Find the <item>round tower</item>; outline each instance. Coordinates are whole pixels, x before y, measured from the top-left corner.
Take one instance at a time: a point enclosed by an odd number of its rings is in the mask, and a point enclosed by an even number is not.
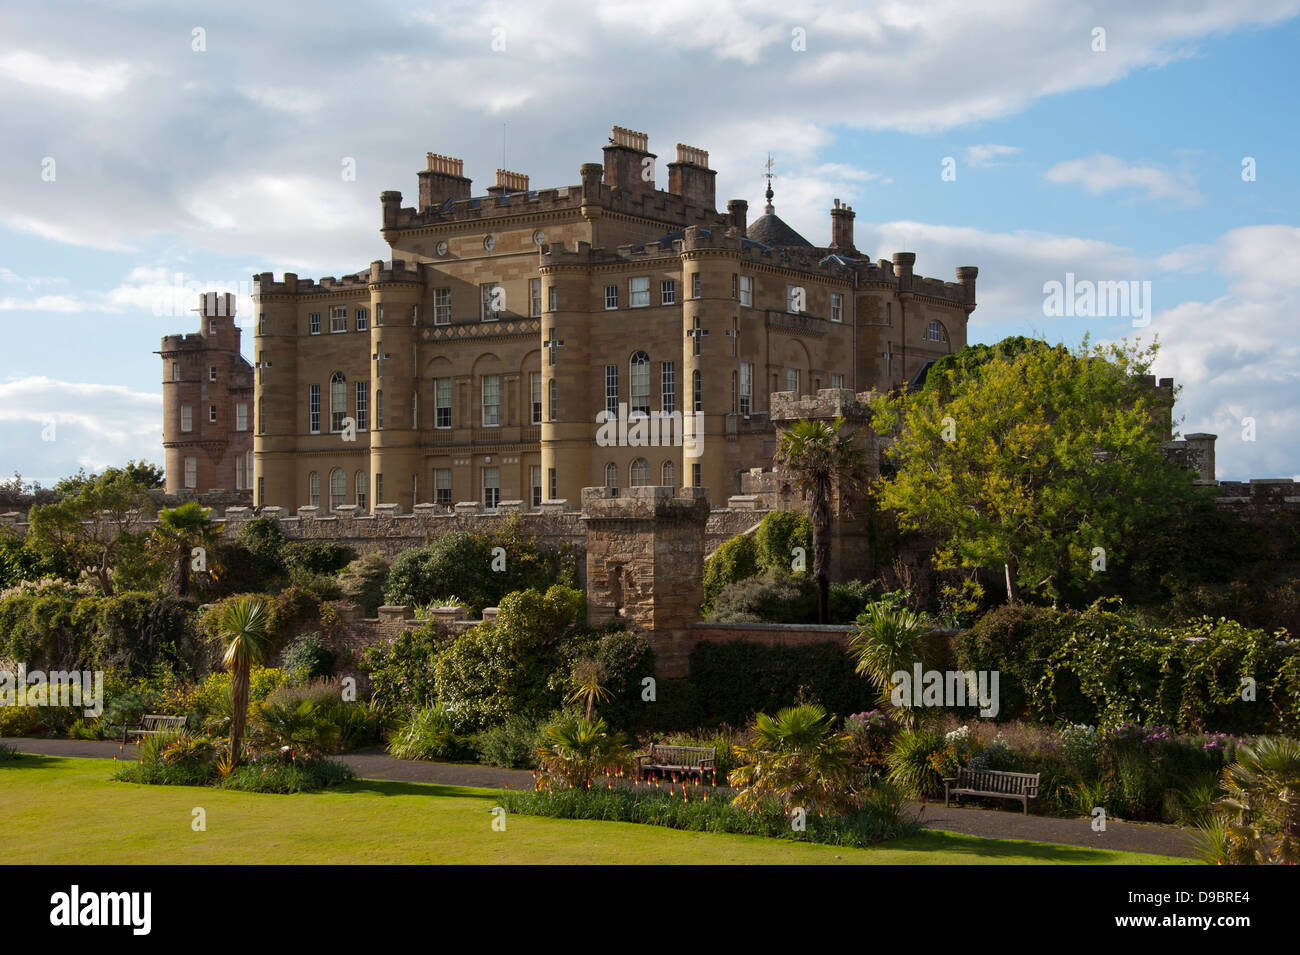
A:
[[[301,328],[297,301],[298,275],[286,272],[283,282],[275,283],[271,272],[253,276],[253,298],[255,307],[253,363],[254,367],[254,394],[253,425],[254,471],[253,486],[255,506],[276,506],[292,510],[306,501],[305,477],[298,481],[296,445],[299,436],[308,431],[306,394],[299,396],[297,373],[298,336],[307,332],[305,324]]]
[[[543,413],[540,431],[540,451],[544,500],[563,499],[577,505],[580,501],[582,488],[594,482],[592,448],[597,428],[595,417],[604,407],[603,393],[596,389],[598,370],[591,365],[590,322],[591,292],[590,247],[580,242],[577,252],[566,251],[562,244],[542,247],[539,272],[547,307],[553,300],[555,308],[544,307],[541,320]],[[550,475],[555,474],[554,496],[551,492]]]
[[[374,504],[396,504],[408,514],[416,503],[433,500],[433,488],[419,485],[421,463],[417,411],[424,416],[417,391],[419,384],[415,353],[419,325],[424,321],[425,289],[419,266],[394,259],[389,269],[380,261],[372,262],[369,288],[372,314],[377,318],[370,325],[370,395],[372,400],[369,461],[370,487]]]

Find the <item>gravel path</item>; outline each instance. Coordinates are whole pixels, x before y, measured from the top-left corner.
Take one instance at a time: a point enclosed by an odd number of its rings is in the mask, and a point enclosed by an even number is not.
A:
[[[1194,856],[1185,831],[1176,827],[1143,823],[1108,822],[1105,832],[1094,832],[1088,818],[1075,819],[1021,814],[1018,807],[1004,811],[987,809],[946,807],[936,802],[920,805],[922,825],[926,828],[994,839],[1011,839],[1190,858]],[[362,778],[498,789],[528,789],[533,783],[532,772],[466,764],[437,763],[394,759],[377,749],[338,756]],[[21,752],[66,757],[101,758],[129,758],[134,745],[124,747],[119,742],[19,738],[3,740]]]

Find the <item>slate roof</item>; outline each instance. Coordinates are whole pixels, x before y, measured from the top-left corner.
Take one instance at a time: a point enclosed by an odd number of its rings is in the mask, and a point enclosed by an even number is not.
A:
[[[745,237],[770,247],[806,247],[811,248],[812,244],[776,215],[774,211],[766,213],[747,225]]]

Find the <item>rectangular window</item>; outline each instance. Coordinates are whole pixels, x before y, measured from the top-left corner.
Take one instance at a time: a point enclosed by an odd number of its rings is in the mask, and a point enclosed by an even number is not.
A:
[[[886,319],[886,324],[892,326],[892,302],[887,302],[885,307]]]
[[[661,305],[675,305],[675,280],[663,280],[661,283]]]
[[[245,482],[244,461],[243,456],[236,457],[236,490],[240,490],[244,489]]]
[[[217,366],[209,366],[209,381],[214,382],[217,380]]]
[[[618,414],[618,365],[605,365],[605,379],[606,409],[607,415],[616,418]]]
[[[741,362],[739,370],[739,384],[740,388],[739,401],[739,410],[742,415],[747,416],[751,415],[752,405],[753,383],[753,363]]]
[[[384,477],[382,473],[377,473],[375,477],[375,504],[383,503],[384,497]]]
[[[452,301],[450,288],[436,288],[434,292],[434,325],[446,325],[451,323],[451,317]]]
[[[737,299],[738,297],[739,276],[737,274],[733,273],[731,277],[731,299]]]
[[[799,369],[787,368],[785,373],[786,379],[786,391],[794,392],[798,397],[799,389]]]
[[[319,384],[314,384],[309,386],[309,431],[313,434],[318,434],[320,430],[321,394]]]
[[[739,277],[739,304],[746,307],[752,307],[753,303],[753,280],[751,276],[742,276]]]
[[[643,361],[633,361],[630,368],[629,385],[629,414],[642,414],[648,416],[650,411],[650,363],[648,359]]]
[[[376,405],[375,430],[382,430],[384,425],[383,422],[383,394],[382,389],[377,389],[376,394]],[[376,491],[376,503],[379,503],[379,489],[377,484]]]
[[[605,310],[613,310],[618,308],[618,285],[610,285],[605,287]]]
[[[358,308],[355,312],[355,327],[357,331],[366,331],[368,328],[368,308]]]
[[[483,494],[482,501],[485,507],[494,509],[498,506],[500,499],[499,467],[483,467],[482,472],[482,484]]]
[[[553,312],[557,310],[557,288],[553,285],[548,288],[548,311]]]
[[[171,362],[171,379],[174,381],[179,381],[180,377],[179,362]]]
[[[538,318],[541,314],[541,279],[529,279],[529,316]]]
[[[634,277],[629,280],[629,306],[634,308],[650,306],[650,279],[646,277]]]
[[[835,293],[831,293],[830,300],[830,321],[839,323],[843,321],[843,300],[842,295]]]
[[[530,467],[531,506],[536,507],[540,506],[542,499],[542,487],[541,468],[539,465]]]
[[[831,376],[831,387],[834,389],[842,389],[844,386],[844,382],[843,375],[833,373]]]
[[[435,428],[442,429],[447,429],[451,427],[452,409],[451,405],[452,397],[452,379],[447,377],[435,379],[434,384],[435,410]]]
[[[248,430],[248,414],[249,406],[247,402],[239,402],[236,406],[236,430],[240,431],[244,431]]]
[[[484,427],[494,427],[499,426],[500,396],[500,379],[498,375],[484,375],[482,379],[482,423]]]
[[[382,327],[384,323],[384,305],[382,302],[375,305],[375,327]]]
[[[359,431],[367,431],[368,423],[368,382],[357,382],[355,394],[356,404],[356,426]]]
[[[696,487],[700,487],[702,483],[701,464],[697,462],[692,464],[692,486]]]
[[[209,408],[209,419],[210,423],[217,423],[217,406],[213,403]]]
[[[184,459],[184,486],[189,489],[195,489],[197,486],[197,459],[193,457],[188,457]]]
[[[661,405],[663,413],[670,414],[675,412],[676,396],[675,361],[664,361],[661,366]]]
[[[557,469],[553,468],[548,468],[548,491],[547,500],[553,500],[557,499]]]
[[[347,305],[338,305],[336,306],[331,306],[330,315],[330,323],[331,333],[347,332]]]
[[[309,326],[310,334],[317,335],[321,333],[321,318],[320,313],[310,313],[309,318]]]
[[[443,468],[434,470],[435,498],[434,503],[442,505],[450,505],[452,501],[452,470]]]
[[[265,478],[259,476],[257,479],[257,491],[255,504],[259,506],[265,506]]]
[[[480,284],[482,305],[481,310],[481,320],[485,322],[497,321],[501,312],[504,311],[504,290],[495,282]]]
[[[259,312],[257,322],[257,335],[265,335],[265,314]]]
[[[542,421],[542,376],[540,372],[530,372],[530,381],[531,423],[539,425]]]
[[[193,428],[193,411],[192,406],[186,405],[181,407],[181,428],[182,432],[190,432]]]
[[[700,298],[702,293],[702,283],[700,273],[697,272],[692,274],[692,292],[691,296],[694,300]]]
[[[555,378],[551,378],[548,384],[548,420],[552,421],[556,420],[556,403],[557,383]]]

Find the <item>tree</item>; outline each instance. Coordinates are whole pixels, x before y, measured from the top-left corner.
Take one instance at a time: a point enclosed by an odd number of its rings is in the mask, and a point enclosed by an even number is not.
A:
[[[1144,527],[1170,514],[1193,495],[1192,476],[1169,462],[1163,452],[1165,403],[1145,378],[1156,354],[1156,346],[1134,351],[1126,344],[1091,347],[1085,341],[1076,352],[1060,346],[991,351],[986,360],[931,373],[924,389],[878,400],[874,428],[881,433],[896,432],[888,454],[897,469],[877,482],[877,503],[896,512],[899,526],[939,538],[935,564],[940,570],[961,567],[1001,571],[1011,603],[1027,590],[1055,600],[1096,587],[1100,573],[1136,548]]]
[[[231,675],[232,717],[230,727],[230,758],[235,764],[239,761],[249,702],[250,672],[254,664],[261,665],[266,658],[270,647],[269,618],[265,604],[259,597],[243,596],[229,603],[221,617],[219,633],[225,645],[223,663]]]
[[[30,543],[36,551],[61,561],[92,578],[106,596],[114,592],[113,574],[115,558],[119,550],[154,510],[148,492],[121,470],[110,469],[97,476],[87,476],[84,472],[60,482],[58,487],[65,495],[57,502],[33,507],[30,516]]]
[[[186,596],[190,593],[191,578],[195,563],[195,548],[201,549],[202,560],[200,567],[205,568],[220,538],[221,525],[210,519],[210,510],[191,500],[171,509],[164,508],[158,515],[159,523],[149,534],[148,551],[169,567],[170,589],[179,596]]]
[[[826,624],[829,612],[829,574],[832,516],[832,495],[838,489],[843,501],[847,493],[862,486],[865,450],[855,444],[853,435],[843,429],[844,419],[840,416],[832,422],[801,420],[781,432],[775,458],[776,463],[793,474],[797,485],[809,495],[809,516],[813,526],[814,575],[818,589],[818,615],[820,623]]]
[[[894,607],[881,601],[868,606],[858,618],[857,625],[849,644],[849,653],[857,659],[856,672],[868,679],[879,692],[882,707],[893,709],[892,694],[894,673],[902,672],[911,674],[915,663],[927,664],[922,639],[927,629],[918,616],[905,607]],[[903,707],[902,720],[910,729],[916,726],[918,714],[908,701]]]
[[[129,460],[123,471],[135,482],[146,489],[159,489],[164,487],[165,483],[164,471],[157,466],[143,461],[137,462]]]

